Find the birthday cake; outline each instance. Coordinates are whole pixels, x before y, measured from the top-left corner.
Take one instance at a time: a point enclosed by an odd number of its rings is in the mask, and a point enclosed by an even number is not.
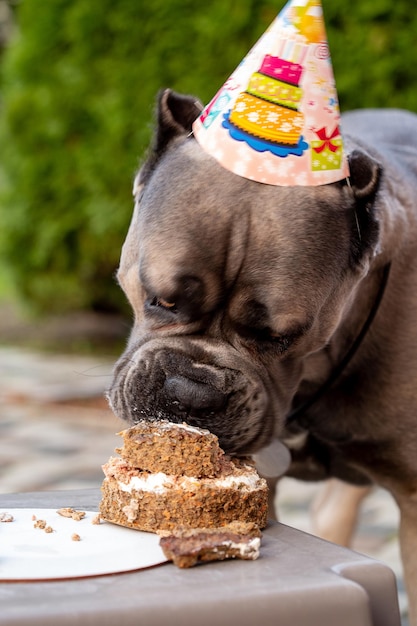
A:
[[[241,130],[260,139],[286,146],[295,146],[299,143],[304,123],[304,115],[298,109],[303,93],[300,84],[303,68],[301,64],[271,55],[266,55],[258,71],[251,75],[246,91],[239,95],[230,114],[230,122]]]
[[[182,528],[219,528],[236,521],[252,523],[263,529],[266,525],[268,504],[268,489],[266,481],[259,476],[251,460],[228,457],[219,446],[217,437],[204,429],[200,429],[184,424],[174,424],[160,419],[153,422],[141,421],[121,433],[125,446],[116,450],[121,457],[111,457],[103,467],[105,478],[102,485],[101,516],[104,520],[139,530],[154,532]]]

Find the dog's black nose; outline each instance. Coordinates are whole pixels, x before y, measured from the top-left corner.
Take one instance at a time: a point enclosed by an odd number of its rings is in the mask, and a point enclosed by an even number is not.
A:
[[[218,411],[223,405],[226,399],[223,393],[215,389],[206,383],[194,381],[182,376],[173,376],[166,379],[164,386],[166,396],[172,400],[179,402],[182,406],[188,409],[212,411]]]

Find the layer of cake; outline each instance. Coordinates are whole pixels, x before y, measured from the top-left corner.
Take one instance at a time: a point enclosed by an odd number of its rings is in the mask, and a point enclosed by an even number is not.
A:
[[[151,472],[160,472],[198,477],[215,477],[221,471],[224,454],[218,444],[218,438],[207,430],[195,428],[185,424],[175,424],[165,420],[151,422],[147,421],[140,421],[134,426],[119,433],[123,438],[123,447],[117,450],[123,458],[127,460],[134,467]]]
[[[193,477],[169,475],[162,473],[153,474],[146,472],[139,472],[119,458],[111,458],[103,468],[106,477],[102,485],[102,499],[100,505],[100,515],[108,521],[140,530],[155,532],[159,530],[171,530],[177,527],[196,528],[223,526],[233,521],[253,522],[262,528],[266,525],[268,504],[268,488],[265,480],[259,477],[254,467],[245,463],[233,463],[233,473],[216,478],[197,479]]]
[[[281,81],[277,80],[256,71],[251,77],[247,89],[248,93],[264,99],[276,104],[279,104],[292,109],[297,110],[299,104],[302,96],[302,89],[298,87],[287,84]]]
[[[299,64],[270,55],[266,55],[259,70],[263,74],[296,86],[298,86],[300,81],[303,70],[303,67]]]
[[[296,146],[298,144],[304,124],[304,115],[299,112],[273,104],[265,100],[258,98],[247,93],[241,93],[237,99],[235,105],[230,114],[230,122],[240,129],[256,137],[282,145]]]
[[[261,540],[261,532],[255,524],[251,523],[232,522],[226,526],[208,529],[178,529],[161,537],[160,544],[165,556],[180,568],[193,567],[196,563],[237,558],[247,560],[255,560],[259,555]]]

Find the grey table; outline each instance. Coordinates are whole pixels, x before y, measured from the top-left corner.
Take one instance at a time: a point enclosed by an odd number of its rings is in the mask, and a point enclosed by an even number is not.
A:
[[[228,626],[232,623],[247,626],[400,626],[395,578],[391,570],[377,561],[272,521],[264,532],[260,558],[255,561],[229,561],[207,564],[181,571],[170,563],[135,572],[63,581],[0,583],[0,624],[10,626],[70,626],[82,624],[88,626]],[[97,510],[101,492],[92,489],[60,492],[44,492],[0,495],[0,509],[15,508],[58,508],[64,506],[93,511]]]

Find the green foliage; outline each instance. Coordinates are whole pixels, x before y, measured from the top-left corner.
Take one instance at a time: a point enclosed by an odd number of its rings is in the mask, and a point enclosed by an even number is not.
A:
[[[22,296],[39,310],[48,311],[84,308],[119,310],[125,302],[113,278],[132,209],[131,181],[150,139],[155,97],[160,88],[168,86],[183,92],[194,93],[207,103],[282,7],[280,0],[214,0],[203,4],[188,0],[23,0],[17,9],[18,31],[2,60],[0,136],[0,263],[10,265],[15,283]],[[398,106],[417,110],[414,60],[416,51],[417,17],[410,0],[351,0],[323,0],[331,49],[342,109],[369,106]]]
[[[416,58],[417,50],[417,17],[412,0],[352,0],[349,4],[344,0],[322,0],[328,24],[329,41],[342,110],[370,107],[396,107],[417,111],[417,73],[415,64],[410,60]]]

